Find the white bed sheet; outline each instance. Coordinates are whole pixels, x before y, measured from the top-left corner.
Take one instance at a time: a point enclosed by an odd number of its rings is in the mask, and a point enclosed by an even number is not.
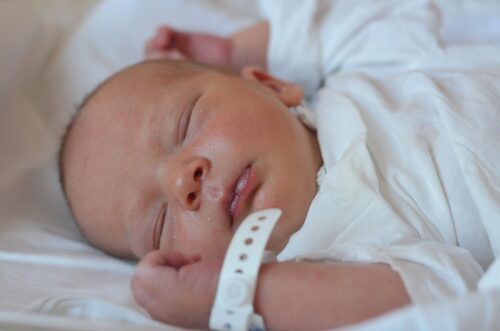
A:
[[[55,159],[59,137],[77,102],[100,81],[117,70],[140,60],[144,41],[160,23],[168,23],[179,28],[226,34],[257,19],[255,8],[246,1],[214,1],[106,0],[98,5],[63,48],[58,51],[58,31],[42,23],[31,9],[20,2],[0,2],[0,45],[2,52],[0,65],[0,330],[180,330],[153,321],[134,303],[128,285],[134,267],[132,263],[112,258],[89,246],[81,237],[72,221],[58,186]],[[413,307],[349,329],[354,330],[372,330],[408,329],[413,326],[413,330],[469,330],[468,326],[489,326],[473,306],[500,310],[499,278],[500,266],[498,261],[485,281],[484,291],[454,302],[425,307]],[[496,1],[460,1],[440,0],[450,14],[444,17],[448,42],[500,40],[500,4]],[[499,317],[493,317],[491,324],[500,329]],[[477,28],[477,21],[488,22],[485,28]],[[475,15],[464,15],[464,6]],[[461,319],[470,317],[466,324]],[[224,11],[214,10],[223,7]]]

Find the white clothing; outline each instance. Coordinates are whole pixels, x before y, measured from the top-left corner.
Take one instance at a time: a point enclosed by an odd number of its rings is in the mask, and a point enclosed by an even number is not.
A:
[[[271,23],[271,32],[268,56],[269,69],[275,75],[302,84],[311,100],[318,122],[318,136],[326,172],[303,226],[290,240],[277,259],[306,259],[387,263],[399,273],[413,302],[426,302],[466,293],[474,289],[484,270],[500,252],[500,76],[500,46],[473,45],[442,48],[439,36],[439,12],[429,1],[413,0],[364,1],[360,0],[290,1],[263,1],[262,6]]]

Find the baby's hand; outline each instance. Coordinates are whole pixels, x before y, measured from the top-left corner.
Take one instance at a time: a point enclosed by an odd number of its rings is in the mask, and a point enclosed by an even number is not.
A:
[[[206,64],[230,68],[231,64],[231,42],[230,38],[225,38],[213,35],[181,32],[173,29],[168,26],[160,26],[156,33],[147,43],[145,49],[145,53],[146,59],[162,59],[183,60],[187,59]]]
[[[153,251],[146,255],[140,262],[131,283],[131,288],[135,299],[153,318],[166,323],[191,328],[208,328],[210,312],[215,296],[219,274],[223,261],[202,261],[196,256],[187,256],[177,252]]]

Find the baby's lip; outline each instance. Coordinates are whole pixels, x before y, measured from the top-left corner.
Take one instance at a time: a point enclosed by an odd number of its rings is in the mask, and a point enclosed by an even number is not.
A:
[[[238,220],[241,213],[246,200],[252,187],[253,181],[253,174],[252,170],[251,165],[243,169],[243,170],[230,187],[226,194],[225,205],[225,209],[227,212],[229,218],[230,224],[233,228],[235,222]]]

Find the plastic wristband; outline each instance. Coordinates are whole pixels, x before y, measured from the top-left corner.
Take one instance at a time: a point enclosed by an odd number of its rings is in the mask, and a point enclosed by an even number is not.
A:
[[[209,325],[211,330],[229,330],[234,331],[265,330],[264,322],[261,316],[254,313],[253,304],[257,278],[261,263],[265,253],[265,248],[271,233],[281,214],[281,209],[267,209],[250,214],[241,224],[232,239],[225,257],[219,279],[217,291],[211,313]]]

